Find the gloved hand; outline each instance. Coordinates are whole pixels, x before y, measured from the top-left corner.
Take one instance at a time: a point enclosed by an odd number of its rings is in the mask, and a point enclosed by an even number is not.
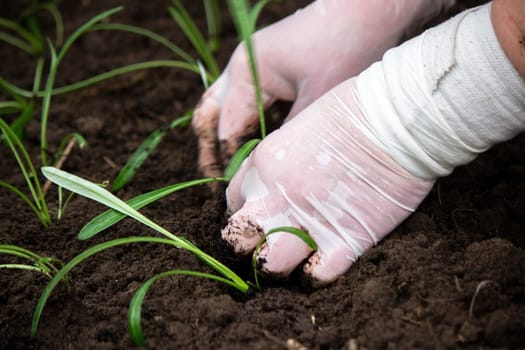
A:
[[[386,53],[382,61],[375,63],[356,77],[339,84],[261,142],[231,181],[226,193],[228,208],[232,214],[222,234],[238,253],[248,254],[270,229],[281,226],[295,226],[308,232],[318,246],[318,251],[312,254],[308,246],[296,236],[285,232],[269,235],[258,256],[258,264],[261,270],[270,274],[286,276],[307,258],[304,271],[315,287],[329,283],[345,272],[357,257],[385,236],[414,210],[426,195],[437,177],[447,175],[457,166],[467,163],[494,144],[510,139],[525,129],[525,82],[515,67],[523,68],[519,55],[514,66],[502,49],[491,23],[491,3],[463,13]],[[507,19],[499,12],[493,18]]]
[[[233,213],[222,233],[224,239],[232,245],[237,253],[247,254],[253,251],[265,231],[280,226],[292,226],[301,228],[309,233],[318,246],[318,250],[309,258],[304,270],[314,286],[329,283],[346,271],[357,257],[380,240],[410,214],[418,205],[432,187],[433,181],[422,180],[407,172],[369,140],[365,132],[367,121],[361,110],[355,95],[355,83],[353,79],[339,85],[304,110],[295,118],[265,138],[243,164],[227,189],[228,208]],[[258,256],[258,265],[262,271],[274,275],[286,276],[310,255],[311,250],[299,237],[283,232],[269,235]]]
[[[406,31],[436,14],[444,7],[450,7],[455,0],[405,0],[391,1],[369,0],[319,0],[292,15],[255,33],[253,38],[265,107],[277,100],[295,101],[287,119],[292,117],[335,85],[359,73],[373,62],[379,59],[387,49],[394,46]],[[204,95],[194,113],[193,126],[199,140],[199,165],[205,176],[220,176],[222,168],[236,150],[244,137],[256,129],[258,121],[254,90],[244,45],[239,45],[223,73]]]

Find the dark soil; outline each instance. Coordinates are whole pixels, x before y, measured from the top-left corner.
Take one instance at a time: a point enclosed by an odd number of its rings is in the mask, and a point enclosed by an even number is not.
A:
[[[247,297],[216,282],[186,277],[172,277],[157,282],[147,295],[143,307],[143,324],[148,347],[158,349],[299,349],[293,341],[309,349],[443,349],[447,348],[486,349],[525,348],[525,209],[525,134],[510,142],[496,146],[469,165],[456,170],[453,175],[440,180],[419,210],[376,247],[365,254],[342,278],[328,288],[312,291],[302,287],[295,278],[280,282],[263,281],[264,289]],[[133,347],[127,332],[127,306],[135,290],[152,275],[172,268],[208,269],[189,254],[163,245],[139,244],[115,248],[94,256],[73,270],[71,294],[62,285],[54,292],[44,311],[36,337],[30,337],[31,315],[48,279],[35,273],[0,269],[0,349],[117,349]],[[85,150],[74,149],[63,168],[97,182],[111,181],[136,147],[152,131],[194,106],[203,90],[198,76],[176,69],[157,69],[129,74],[78,92],[53,97],[49,129],[49,144],[55,148],[66,134],[76,131],[85,136],[90,144]],[[85,222],[103,210],[102,206],[81,197],[74,198],[61,221],[55,220],[49,228],[43,228],[31,211],[16,195],[0,188],[0,243],[16,244],[47,256],[55,256],[66,262],[86,248],[109,239],[133,235],[151,235],[155,233],[128,219],[90,241],[78,241],[76,235]],[[230,255],[218,237],[225,218],[224,198],[201,187],[182,191],[149,206],[143,212],[173,232],[185,236],[251,281],[249,264]],[[129,34],[105,31],[87,34],[74,46],[58,72],[57,87],[125,64],[154,59],[172,59],[170,52],[148,40]],[[171,131],[131,183],[117,194],[126,199],[166,185],[200,177],[196,169],[196,140],[190,128]],[[125,1],[126,9],[111,20],[139,25],[154,30],[189,50],[189,46],[166,11],[170,1]],[[0,44],[1,75],[22,86],[30,88],[34,61],[6,44]],[[98,12],[120,4],[116,1],[83,1],[65,1],[61,5],[68,33]],[[7,147],[1,147],[0,179],[21,187],[25,184]],[[270,5],[263,13],[262,23],[272,23],[306,2],[286,2]],[[233,26],[225,21],[220,63],[224,65],[237,41]],[[27,128],[26,143],[38,165],[39,122],[37,117]],[[1,15],[14,17],[18,1],[2,1]],[[194,17],[204,26],[200,2],[187,2]],[[52,187],[48,194],[51,210],[56,211],[56,188]],[[44,14],[41,19],[45,31],[52,33],[53,22]],[[274,115],[285,116],[285,106],[272,110]],[[0,263],[13,261],[2,255]]]

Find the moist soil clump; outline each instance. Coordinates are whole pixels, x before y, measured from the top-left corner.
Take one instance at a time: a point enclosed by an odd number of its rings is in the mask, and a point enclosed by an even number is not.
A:
[[[525,134],[483,153],[472,164],[456,169],[452,175],[439,181],[417,211],[381,243],[363,255],[342,278],[327,288],[312,290],[302,286],[296,274],[286,281],[262,281],[263,289],[246,296],[216,282],[188,277],[172,277],[157,281],[146,296],[142,312],[146,343],[154,349],[299,349],[300,344],[309,349],[448,349],[505,349],[525,347],[525,240],[523,219],[525,203]],[[127,332],[127,306],[136,289],[156,273],[175,268],[209,270],[191,254],[163,245],[138,244],[117,247],[95,255],[71,272],[72,290],[59,285],[44,309],[37,334],[30,337],[31,318],[38,299],[48,280],[43,276],[28,271],[0,270],[0,349],[124,349],[133,347]],[[99,183],[113,180],[132,152],[151,132],[193,107],[203,91],[199,76],[179,69],[166,68],[130,73],[83,90],[53,97],[48,132],[49,145],[56,147],[69,132],[80,132],[90,144],[84,149],[74,148],[63,169]],[[0,243],[17,245],[66,262],[90,246],[119,237],[157,234],[128,219],[90,240],[80,242],[76,236],[85,223],[104,209],[101,205],[77,196],[68,205],[64,217],[44,229],[27,205],[6,189],[0,189]],[[142,212],[172,232],[185,237],[251,281],[250,262],[235,257],[220,240],[220,230],[226,218],[224,197],[203,186],[183,190],[144,208]],[[56,86],[66,85],[122,65],[154,59],[175,59],[169,51],[147,39],[123,32],[101,31],[87,34],[74,45],[59,68]],[[171,184],[201,177],[197,170],[197,141],[190,127],[172,130],[130,183],[117,194],[124,199]],[[156,31],[193,53],[188,43],[167,12],[169,1],[125,1],[125,10],[112,17],[112,21],[137,25]],[[1,75],[20,86],[31,87],[34,62],[22,53],[1,42]],[[115,1],[88,1],[64,1],[60,4],[67,34],[99,12],[121,4]],[[8,149],[3,145],[0,160],[0,180],[23,187],[25,183]],[[270,4],[263,12],[260,24],[270,24],[308,2],[296,1]],[[238,39],[225,9],[219,62],[224,66]],[[26,129],[25,142],[33,159],[39,159],[39,118],[35,118]],[[188,10],[201,28],[206,28],[201,2],[187,2]],[[14,18],[19,2],[12,0],[2,4],[2,16]],[[288,105],[282,104],[269,111],[270,118],[284,118]],[[52,33],[55,25],[45,14],[41,19],[43,30]],[[56,211],[56,186],[52,186],[47,196],[52,210]]]

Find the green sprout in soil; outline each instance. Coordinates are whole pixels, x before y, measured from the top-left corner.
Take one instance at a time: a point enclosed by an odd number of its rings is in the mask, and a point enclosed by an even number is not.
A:
[[[63,265],[61,261],[52,257],[43,257],[29,250],[14,245],[0,244],[0,254],[21,258],[30,262],[32,264],[22,263],[6,263],[0,264],[0,269],[14,269],[21,270],[36,271],[44,275],[50,279],[56,274]],[[64,275],[61,279],[65,283],[69,290],[70,287],[67,275]]]
[[[58,95],[78,90],[117,76],[139,70],[163,67],[180,68],[204,75],[207,81],[210,77],[190,55],[167,39],[149,30],[135,26],[116,23],[101,23],[110,16],[122,10],[122,7],[113,8],[94,17],[75,30],[71,35],[66,38],[59,50],[47,39],[50,62],[48,72],[43,89],[40,88],[44,72],[45,58],[43,47],[45,42],[40,32],[34,15],[35,11],[43,9],[51,12],[56,22],[56,45],[61,44],[63,28],[62,20],[55,1],[40,4],[37,0],[27,11],[28,29],[8,19],[0,18],[0,26],[14,31],[14,35],[0,31],[0,39],[23,49],[31,46],[30,54],[37,55],[32,91],[25,90],[0,77],[0,89],[13,100],[0,101],[0,116],[8,114],[18,113],[18,117],[10,124],[2,118],[0,138],[11,148],[27,184],[33,200],[29,200],[28,196],[19,189],[3,181],[0,182],[0,186],[11,190],[25,201],[37,215],[43,226],[47,227],[51,221],[47,207],[45,196],[48,183],[42,190],[38,181],[39,177],[23,144],[23,131],[25,126],[34,116],[37,101],[41,99],[40,148],[40,157],[42,165],[46,166],[52,163],[59,168],[69,150],[76,142],[82,148],[87,142],[80,134],[74,133],[65,137],[53,158],[57,160],[50,163],[47,139],[47,129],[52,97]],[[59,66],[68,51],[77,39],[86,33],[101,30],[117,30],[144,36],[164,46],[182,59],[180,60],[161,60],[141,62],[117,68],[81,81],[60,87],[54,87]],[[122,186],[133,176],[136,170],[153,150],[165,134],[167,129],[189,123],[187,116],[174,120],[170,125],[154,132],[143,147],[139,149],[122,172],[116,184]],[[58,210],[58,217],[62,215],[64,207],[60,206]]]
[[[136,172],[142,165],[143,163],[156,148],[169,130],[180,126],[184,127],[190,124],[191,118],[191,114],[188,114],[176,119],[166,126],[155,130],[147,137],[135,151],[121,170],[113,182],[112,187],[112,191],[117,191],[127,184],[132,179]]]
[[[147,237],[130,237],[113,240],[91,247],[75,257],[56,273],[43,292],[39,300],[34,313],[32,329],[32,335],[36,332],[41,314],[49,296],[62,278],[67,275],[70,270],[94,254],[118,245],[144,242],[168,244],[190,252],[218,273],[214,274],[182,270],[167,272],[169,274],[183,274],[210,278],[228,285],[246,294],[250,288],[247,283],[234,272],[226,266],[200,249],[184,237],[180,237],[175,235],[148,218],[110,192],[96,184],[56,168],[43,166],[42,171],[45,177],[57,185],[75,193],[103,204],[110,208],[134,219],[161,234],[167,238]],[[137,330],[137,324],[129,325],[133,331],[132,335],[135,343],[140,344],[142,332]],[[144,287],[138,291],[143,294],[150,287]],[[207,181],[224,181],[220,179],[210,179]],[[155,280],[163,276],[157,275]],[[132,313],[137,314],[136,308]],[[154,280],[148,283],[153,284]]]

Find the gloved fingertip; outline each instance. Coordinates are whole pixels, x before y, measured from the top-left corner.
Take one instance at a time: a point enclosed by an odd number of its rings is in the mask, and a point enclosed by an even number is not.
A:
[[[234,249],[235,253],[245,255],[253,251],[263,236],[263,231],[260,225],[256,221],[254,217],[248,214],[237,212],[230,217],[227,224],[221,233],[223,239],[231,245]]]
[[[266,275],[270,275],[277,278],[283,278],[289,276],[293,271],[298,266],[311,254],[312,250],[303,240],[292,234],[284,232],[279,232],[268,236],[268,241],[263,244],[256,256],[258,269]]]
[[[303,282],[314,288],[320,288],[334,282],[347,271],[356,259],[355,254],[347,247],[341,247],[343,248],[329,253],[329,254],[319,251],[311,255],[303,269]]]

